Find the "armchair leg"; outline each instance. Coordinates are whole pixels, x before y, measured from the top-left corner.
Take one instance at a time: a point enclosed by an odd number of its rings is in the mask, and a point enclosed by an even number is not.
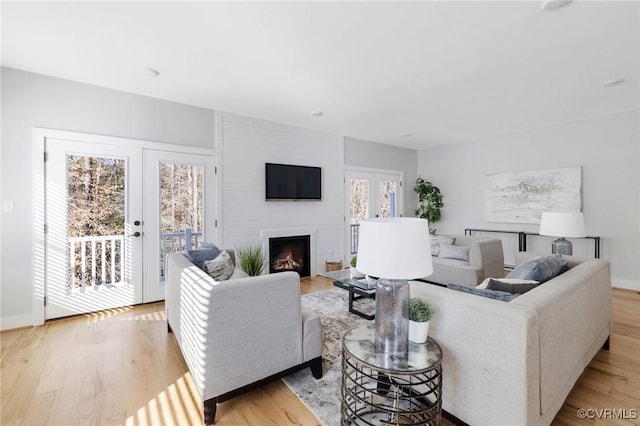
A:
[[[607,351],[609,351],[610,347],[610,335],[605,342],[603,346],[603,349]]]
[[[321,356],[316,358],[311,361],[310,367],[312,374],[315,379],[321,379],[323,375],[323,371],[322,358]]]
[[[204,425],[208,426],[214,424],[216,414],[218,397],[215,398],[212,398],[204,401]]]
[[[167,322],[167,331],[168,333],[172,333],[172,329],[168,321]]]

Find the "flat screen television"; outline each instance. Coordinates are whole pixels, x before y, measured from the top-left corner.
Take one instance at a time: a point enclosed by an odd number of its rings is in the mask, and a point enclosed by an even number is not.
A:
[[[315,167],[281,164],[265,163],[266,200],[321,200],[321,167]]]

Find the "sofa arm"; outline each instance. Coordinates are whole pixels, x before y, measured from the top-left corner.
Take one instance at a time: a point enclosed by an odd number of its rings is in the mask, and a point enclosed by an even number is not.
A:
[[[491,278],[500,278],[504,277],[504,257],[501,239],[484,239],[470,242],[469,263],[473,266],[480,267],[483,271],[483,275],[482,279]]]

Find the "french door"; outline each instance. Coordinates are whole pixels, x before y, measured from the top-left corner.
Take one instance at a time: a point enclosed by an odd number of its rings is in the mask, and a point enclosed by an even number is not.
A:
[[[402,184],[403,176],[402,172],[397,172],[358,170],[345,170],[345,206],[347,210],[345,214],[346,252],[349,256],[348,260],[357,253],[360,221],[375,217],[395,217],[402,216]]]
[[[214,196],[216,161],[216,156],[153,150],[145,150],[144,157],[146,181],[145,186],[145,227],[149,230],[145,237],[144,257],[145,261],[144,289],[143,294],[145,303],[164,299],[167,270],[167,258],[170,253],[198,247],[202,241],[216,242],[215,233],[215,220],[212,215],[215,210],[215,200]]]
[[[118,146],[90,144],[74,141],[48,139],[46,143],[47,160],[46,165],[45,215],[46,231],[45,247],[46,293],[45,318],[48,319],[142,303],[142,285],[143,273],[142,252],[143,248],[142,163],[142,150]]]
[[[164,281],[168,253],[196,247],[206,238],[215,243],[215,219],[206,220],[207,212],[215,213],[215,157],[116,145],[47,138],[45,144],[47,159],[45,166],[45,296],[45,319],[49,319],[160,300],[164,299]]]

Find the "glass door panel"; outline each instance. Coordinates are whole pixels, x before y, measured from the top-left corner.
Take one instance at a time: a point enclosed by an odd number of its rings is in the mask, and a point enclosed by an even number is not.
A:
[[[61,140],[47,140],[46,147],[49,159],[47,163],[46,214],[47,233],[46,238],[47,261],[46,266],[46,287],[47,301],[44,315],[47,319],[129,305],[141,302],[142,288],[142,242],[140,189],[141,175],[132,164],[140,163],[140,151]]]
[[[149,233],[145,250],[146,277],[144,288],[144,299],[145,303],[164,299],[164,284],[168,271],[167,259],[169,254],[199,247],[203,241],[216,242],[215,229],[215,220],[207,220],[207,211],[210,218],[215,217],[215,157],[210,156],[149,150],[145,150],[145,165],[150,177],[146,184],[145,203],[148,212],[156,212],[147,216]]]

